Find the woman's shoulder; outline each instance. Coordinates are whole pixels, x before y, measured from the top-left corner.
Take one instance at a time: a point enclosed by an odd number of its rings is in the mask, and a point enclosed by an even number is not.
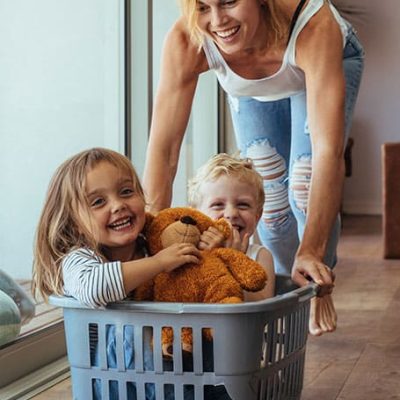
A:
[[[343,40],[341,29],[330,9],[329,4],[325,3],[321,8],[308,22],[302,30],[299,35],[296,42],[297,64],[301,67],[313,61],[316,57],[320,57],[325,54],[331,54],[334,48],[336,51],[336,57],[340,58]]]
[[[164,55],[176,63],[183,67],[187,66],[187,68],[200,74],[208,69],[208,64],[204,52],[200,46],[192,41],[184,19],[185,18],[181,17],[172,25],[165,38],[164,45]]]
[[[336,32],[340,38],[340,27],[332,12],[330,7],[328,3],[324,3],[321,7],[319,11],[313,15],[311,19],[307,23],[299,35],[299,41],[304,42],[315,40],[328,38],[332,39],[332,34],[333,36]]]

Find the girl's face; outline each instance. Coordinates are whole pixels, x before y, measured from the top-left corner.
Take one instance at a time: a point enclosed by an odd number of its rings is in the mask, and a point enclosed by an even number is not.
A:
[[[250,183],[235,178],[222,175],[214,181],[206,181],[201,185],[199,194],[201,201],[198,207],[200,211],[214,219],[225,218],[230,222],[233,228],[238,230],[242,240],[245,233],[252,235],[254,232],[261,214],[257,207],[255,189]]]
[[[265,44],[264,21],[260,0],[198,0],[197,3],[198,21],[197,19],[199,29],[216,43],[221,50],[227,54],[231,54],[239,51],[257,47],[259,45]]]
[[[134,244],[145,223],[145,204],[144,200],[140,194],[135,192],[133,179],[128,172],[122,171],[107,161],[102,161],[87,173],[86,182],[86,193],[92,218],[98,231],[94,233],[101,245],[108,250],[107,254],[112,254],[112,260],[116,260],[127,261],[126,258],[133,258],[135,248]]]

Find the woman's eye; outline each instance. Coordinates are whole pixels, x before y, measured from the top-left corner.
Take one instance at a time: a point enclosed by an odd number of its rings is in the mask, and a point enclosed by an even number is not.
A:
[[[196,8],[197,12],[202,13],[203,13],[207,10],[207,6],[201,3],[197,3],[197,7]]]
[[[231,6],[235,4],[237,0],[225,0],[227,1],[222,1],[222,5],[227,6]]]

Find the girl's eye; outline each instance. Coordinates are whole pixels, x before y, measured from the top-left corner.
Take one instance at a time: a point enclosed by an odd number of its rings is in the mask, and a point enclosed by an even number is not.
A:
[[[94,208],[102,206],[105,202],[106,201],[102,198],[97,198],[95,199],[90,202],[90,206]]]
[[[214,203],[210,205],[210,208],[214,210],[220,210],[224,208],[224,207],[223,203]]]
[[[251,208],[249,207],[251,206],[247,203],[239,203],[237,206],[238,208],[243,210]]]
[[[121,195],[124,196],[129,196],[133,194],[134,192],[135,191],[131,188],[123,188],[121,191]]]

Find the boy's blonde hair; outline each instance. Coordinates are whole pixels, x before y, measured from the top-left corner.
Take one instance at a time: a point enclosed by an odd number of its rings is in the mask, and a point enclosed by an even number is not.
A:
[[[88,172],[101,162],[105,161],[110,163],[131,176],[135,192],[144,199],[144,193],[138,177],[130,160],[118,152],[103,148],[93,148],[81,152],[71,157],[58,167],[50,182],[45,201],[39,220],[35,236],[32,291],[35,296],[38,292],[46,299],[49,294],[62,294],[63,282],[60,262],[67,253],[76,248],[89,247],[101,256],[99,244],[94,233],[94,225],[90,218],[90,211],[86,193],[86,177]]]
[[[188,196],[189,204],[193,207],[198,207],[202,201],[201,186],[204,182],[214,181],[223,176],[231,177],[250,184],[254,187],[257,210],[261,214],[265,200],[265,196],[262,177],[255,169],[251,160],[239,158],[235,156],[231,156],[225,153],[221,153],[214,156],[210,159],[202,166],[198,170],[195,176],[189,180],[188,187]]]
[[[288,34],[289,21],[277,4],[279,0],[264,0],[262,3],[260,0],[260,14],[262,11],[267,24],[273,33],[270,45],[275,46],[283,40],[285,40]],[[191,41],[201,48],[204,39],[203,34],[199,28],[197,21],[198,17],[197,0],[179,0],[179,4],[181,9],[182,14],[186,20],[187,26]]]

